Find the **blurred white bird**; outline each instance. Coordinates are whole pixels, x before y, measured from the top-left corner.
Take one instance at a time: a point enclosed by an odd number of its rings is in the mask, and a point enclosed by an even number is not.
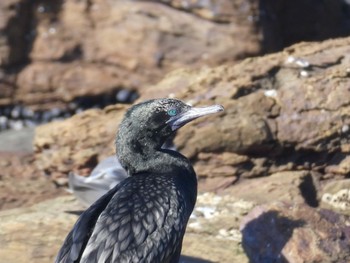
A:
[[[78,200],[86,206],[90,206],[92,204],[103,195],[123,180],[128,176],[126,171],[124,170],[116,156],[110,156],[99,163],[92,171],[89,177],[84,177],[79,175],[72,172],[69,173],[69,182],[68,180],[69,190]]]

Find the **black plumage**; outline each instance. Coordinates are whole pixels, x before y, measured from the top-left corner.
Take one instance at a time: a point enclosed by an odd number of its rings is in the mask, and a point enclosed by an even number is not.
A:
[[[189,161],[179,153],[161,148],[166,139],[176,130],[193,119],[223,110],[222,106],[217,105],[201,108],[194,108],[178,100],[172,99],[159,99],[144,102],[131,107],[127,112],[120,126],[116,141],[119,160],[130,176],[123,181],[98,200],[82,214],[67,237],[56,259],[56,263],[79,262],[170,262],[178,262],[181,251],[182,241],[188,220],[196,202],[197,188],[197,181],[195,173]]]

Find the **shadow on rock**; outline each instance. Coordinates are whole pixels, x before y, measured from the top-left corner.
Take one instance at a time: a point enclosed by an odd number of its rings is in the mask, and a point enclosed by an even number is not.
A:
[[[286,217],[282,216],[281,217],[277,211],[271,211],[263,213],[252,220],[245,224],[241,230],[242,234],[242,245],[246,254],[247,254],[250,260],[250,263],[284,263],[289,261],[282,255],[282,250],[293,234],[294,229],[304,226],[305,222],[302,220],[292,220]]]
[[[213,261],[210,261],[194,257],[187,256],[181,255],[179,262],[180,263],[210,263]]]

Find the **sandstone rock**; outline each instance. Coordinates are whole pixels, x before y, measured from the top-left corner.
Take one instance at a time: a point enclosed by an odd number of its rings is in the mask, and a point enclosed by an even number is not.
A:
[[[65,237],[77,219],[77,212],[83,208],[70,196],[65,196],[43,202],[30,207],[24,208],[13,209],[0,212],[0,262],[18,262],[16,263],[33,262],[40,263],[53,262],[56,255]],[[191,219],[192,226],[196,226],[195,222],[201,222],[195,227],[189,227],[185,236],[182,254],[185,255],[182,259],[190,263],[201,263],[217,261],[225,263],[234,262],[240,262],[244,263],[248,261],[242,249],[239,245],[240,236],[237,224],[237,220],[252,207],[252,203],[239,201],[231,197],[220,197],[212,195],[206,195],[199,198],[198,203],[199,204],[197,216]],[[212,217],[205,216],[198,211],[208,205],[213,206],[217,206],[216,214]],[[235,231],[232,231],[232,225],[235,225]],[[199,229],[198,225],[205,227]]]
[[[332,209],[340,213],[344,213],[345,214],[350,215],[350,179],[343,179],[341,180],[334,180],[326,182],[322,188],[320,193],[322,198],[321,207]]]
[[[107,96],[115,96],[115,92],[123,87],[132,88],[134,84],[144,82],[141,76],[139,77],[125,70],[119,70],[109,65],[103,65],[99,66],[89,63],[36,62],[29,65],[18,74],[17,84],[19,88],[16,91],[14,100],[21,98],[23,104],[30,105],[36,110],[42,110],[51,109],[55,107],[62,108],[67,108],[67,104],[82,96],[91,97],[103,93]]]
[[[89,171],[84,168],[93,168],[97,163],[100,158],[104,158],[111,155],[115,152],[114,145],[114,139],[117,126],[123,116],[126,107],[122,106],[111,106],[101,110],[90,110],[77,115],[67,121],[59,122],[53,122],[47,125],[40,126],[36,129],[35,142],[35,147],[34,151],[37,156],[36,164],[38,169],[52,175],[57,179],[62,173],[66,175],[69,171],[81,169],[86,173]]]
[[[216,117],[206,121],[194,122],[177,134],[176,142],[182,152],[195,159],[198,154],[204,152],[230,152],[251,157],[249,161],[239,164],[235,174],[247,177],[259,176],[285,170],[297,170],[310,169],[329,172],[330,177],[348,150],[347,128],[349,124],[349,94],[348,58],[350,38],[346,38],[315,44],[306,43],[293,46],[280,53],[259,58],[248,59],[236,65],[201,69],[200,71],[186,70],[174,71],[158,84],[148,89],[141,99],[160,96],[165,96],[169,93],[195,104],[222,103],[226,109],[220,118]],[[302,61],[309,63],[306,69],[297,65]],[[306,77],[299,75],[304,71],[308,73]],[[325,169],[330,164],[333,170]],[[214,165],[219,167],[222,162]],[[289,59],[295,62],[288,63]]]
[[[335,213],[329,210],[319,210],[303,205],[289,205],[286,203],[276,203],[256,207],[245,217],[241,225],[242,239],[242,245],[251,262],[311,262],[349,262],[350,258],[350,237],[349,218]]]
[[[350,92],[348,88],[350,84],[348,61],[350,61],[350,37],[318,43],[305,43],[293,46],[280,53],[258,58],[248,59],[239,64],[193,70],[183,69],[170,73],[158,84],[146,89],[139,101],[150,98],[165,97],[169,94],[196,105],[220,103],[227,109],[222,114],[193,122],[178,132],[175,142],[181,152],[192,159],[200,176],[208,177],[213,176],[255,177],[267,175],[282,171],[292,171],[311,170],[317,173],[319,177],[334,177],[336,171],[347,171],[344,157],[349,151],[348,127],[350,123]],[[97,157],[100,153],[107,154],[107,148],[111,154],[113,137],[125,108],[118,108],[120,117],[114,117],[112,108],[106,111],[93,111],[62,123],[56,123],[38,128],[38,133],[35,138],[36,152],[39,167],[50,174],[54,171],[63,177],[69,169],[94,165]],[[84,133],[89,134],[90,139],[82,140]],[[62,137],[61,129],[67,125],[66,131]],[[107,129],[103,128],[107,122],[112,123]],[[77,125],[81,117],[84,125]],[[103,129],[105,136],[101,136],[99,129]],[[82,155],[86,156],[80,159],[73,155]],[[307,72],[307,76],[302,76],[301,72]],[[39,142],[45,138],[45,143]]]
[[[32,157],[25,155],[20,155],[0,154],[1,161],[0,164],[0,210],[2,210],[29,206],[39,202],[45,200],[61,195],[64,190],[62,189],[57,189],[48,178],[44,178],[35,168],[32,163]]]
[[[0,253],[1,262],[53,262],[56,254],[66,235],[77,219],[76,215],[66,213],[66,211],[75,211],[80,209],[79,204],[70,197],[66,197],[56,200],[50,200],[36,205],[32,207],[1,211],[0,243],[1,244]]]
[[[6,0],[0,6],[2,11],[0,25],[0,66],[10,66],[5,78],[18,76],[19,80],[6,86],[7,91],[5,95],[0,94],[0,104],[22,103],[39,108],[62,106],[77,96],[109,93],[111,89],[121,88],[136,89],[143,93],[145,85],[156,83],[166,72],[183,67],[213,66],[228,62],[233,62],[245,57],[278,50],[293,43],[304,40],[319,40],[348,34],[350,30],[348,14],[350,7],[341,0],[323,2],[315,1],[251,1],[231,1],[227,0],[213,1],[161,1],[115,1],[97,0],[87,1],[60,0],[48,1]]]
[[[31,4],[31,17],[34,22],[32,30],[35,34],[30,53],[26,55],[31,58],[31,63],[18,72],[18,78],[12,100],[15,104],[19,102],[38,108],[62,107],[78,96],[88,96],[107,93],[118,88],[137,89],[141,92],[145,84],[154,83],[170,70],[184,66],[194,67],[205,64],[213,65],[236,60],[247,54],[259,54],[259,36],[254,32],[255,24],[247,20],[238,27],[236,22],[242,19],[231,13],[233,22],[217,23],[221,16],[225,17],[227,9],[214,14],[215,19],[204,20],[197,15],[153,1],[114,1],[96,0],[88,2],[70,1],[39,1]],[[255,12],[258,4],[254,2],[242,12],[249,14]],[[206,7],[202,6],[199,13],[204,14]]]
[[[313,207],[318,207],[321,198],[320,193],[320,183],[317,174],[313,174],[307,171],[288,171],[284,172],[275,173],[267,177],[258,178],[243,180],[240,181],[236,184],[224,191],[224,193],[245,200],[258,204],[264,204],[273,201],[284,201],[291,202],[294,204],[306,204]]]
[[[210,1],[198,1],[186,0],[182,1],[176,0],[169,1],[165,0],[154,0],[155,2],[159,2],[171,6],[180,10],[184,10],[192,13],[201,17],[205,19],[211,20],[223,23],[234,22],[239,24],[239,25],[251,23],[258,14],[257,6],[255,1],[235,1],[233,2],[228,0]]]

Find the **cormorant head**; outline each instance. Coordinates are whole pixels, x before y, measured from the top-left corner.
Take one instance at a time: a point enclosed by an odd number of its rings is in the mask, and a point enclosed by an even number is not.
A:
[[[167,138],[178,129],[187,123],[202,116],[218,112],[223,111],[223,107],[220,105],[215,105],[207,107],[200,107],[196,108],[176,99],[153,99],[135,105],[128,110],[119,128],[119,132],[117,138],[118,149],[123,140],[128,144],[131,138],[133,143],[140,144],[138,147],[147,146],[147,145],[153,148],[160,148]]]
[[[133,106],[127,111],[120,125],[116,140],[117,154],[121,164],[127,171],[129,175],[141,170],[152,163],[147,160],[155,154],[153,152],[159,150],[167,139],[178,129],[187,123],[199,117],[218,112],[223,111],[223,107],[219,105],[198,108],[192,107],[179,100],[173,99],[154,99]]]

